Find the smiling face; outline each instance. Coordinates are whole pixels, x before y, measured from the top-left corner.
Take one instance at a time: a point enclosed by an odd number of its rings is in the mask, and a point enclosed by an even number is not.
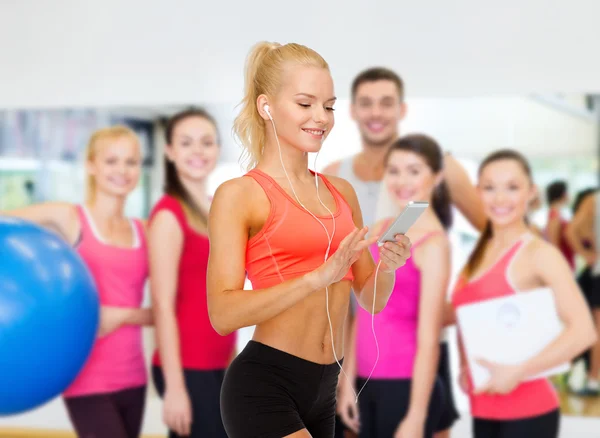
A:
[[[174,127],[170,144],[164,149],[168,159],[174,164],[178,174],[183,180],[198,181],[203,181],[213,171],[217,163],[220,151],[216,127],[212,122],[203,117],[193,115],[179,120]]]
[[[335,101],[333,82],[328,69],[313,66],[291,65],[286,66],[281,87],[275,96],[270,100],[264,95],[260,97],[258,103],[259,107],[268,102],[280,143],[285,144],[304,152],[318,152],[334,125],[333,108]],[[272,123],[267,119],[267,127]]]
[[[406,150],[392,150],[388,158],[385,171],[384,180],[388,191],[393,199],[395,199],[401,208],[405,207],[409,201],[431,201],[435,187],[441,181],[441,175],[435,173],[422,155]]]
[[[363,142],[372,146],[386,146],[398,137],[398,125],[405,115],[406,107],[400,97],[398,87],[392,80],[377,80],[362,83],[357,89],[351,108],[352,117],[357,123]]]
[[[141,153],[140,146],[136,138],[128,135],[121,135],[114,137],[101,138],[94,144],[86,164],[87,172],[93,182],[92,197],[99,192],[109,196],[124,197],[134,190],[138,183],[141,171]]]
[[[535,197],[536,192],[529,177],[522,164],[513,159],[501,159],[488,164],[481,170],[478,187],[479,194],[482,200],[485,212],[494,227],[508,227],[522,223],[528,211],[530,203]]]

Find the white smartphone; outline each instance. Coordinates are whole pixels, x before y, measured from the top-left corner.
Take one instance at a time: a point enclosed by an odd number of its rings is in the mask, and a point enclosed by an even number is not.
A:
[[[395,236],[399,234],[405,235],[409,229],[429,206],[429,202],[414,201],[410,201],[404,209],[381,236],[376,243],[380,246],[389,241],[395,241]]]

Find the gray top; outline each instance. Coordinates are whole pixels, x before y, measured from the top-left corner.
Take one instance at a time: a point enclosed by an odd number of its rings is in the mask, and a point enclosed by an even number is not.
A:
[[[358,178],[354,172],[353,165],[354,156],[342,159],[338,173],[338,176],[349,182],[353,187],[356,193],[362,214],[364,225],[371,226],[376,222],[375,213],[376,215],[378,196],[379,196],[381,183],[380,181],[363,181]]]
[[[380,181],[363,181],[358,178],[354,172],[353,167],[354,156],[345,158],[341,161],[339,170],[337,176],[346,180],[352,185],[356,193],[363,219],[363,224],[369,226],[375,225],[376,217],[377,203],[380,191],[382,185]],[[356,310],[358,305],[354,293],[351,293],[350,301],[351,305],[350,310],[352,315],[356,314]]]

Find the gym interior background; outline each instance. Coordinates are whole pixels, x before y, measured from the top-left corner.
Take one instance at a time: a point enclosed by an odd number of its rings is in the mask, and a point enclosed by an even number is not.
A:
[[[144,145],[144,170],[141,182],[126,208],[129,215],[145,217],[162,192],[163,120],[175,111],[191,106],[202,106],[215,116],[223,139],[221,161],[210,181],[210,192],[225,180],[244,174],[238,159],[241,151],[230,131],[242,90],[243,57],[254,42],[265,39],[282,42],[295,41],[316,48],[330,64],[337,93],[336,125],[318,158],[317,169],[360,150],[359,135],[349,113],[349,82],[357,72],[371,65],[383,65],[398,71],[405,81],[409,111],[400,133],[423,132],[429,134],[464,163],[473,179],[481,157],[502,146],[520,149],[531,161],[536,183],[542,188],[555,179],[567,179],[571,197],[584,188],[598,186],[600,139],[600,60],[598,55],[600,4],[592,1],[573,1],[552,7],[540,0],[486,4],[472,0],[402,4],[388,0],[370,4],[346,2],[288,4],[276,2],[169,3],[157,1],[135,2],[102,1],[98,3],[61,0],[51,2],[0,2],[0,211],[44,200],[81,201],[84,192],[83,151],[92,130],[118,122],[127,124],[138,132]],[[0,434],[72,429],[61,401],[57,400],[23,415],[0,418]],[[592,437],[600,427],[600,402],[564,395],[562,437]],[[455,274],[467,256],[478,234],[460,216],[452,233]],[[150,384],[143,432],[148,435],[164,434],[159,400]],[[456,387],[454,393],[463,417],[452,436],[470,437],[466,399]],[[538,226],[544,227],[548,207],[545,203],[531,217]],[[239,339],[239,350],[250,337],[253,329],[244,329]],[[145,331],[148,357],[154,348],[150,329]],[[456,349],[453,341],[452,362],[456,371]],[[448,339],[455,340],[454,331],[449,329]]]

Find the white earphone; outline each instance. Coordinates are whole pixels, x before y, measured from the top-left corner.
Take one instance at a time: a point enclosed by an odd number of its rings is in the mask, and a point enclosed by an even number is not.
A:
[[[315,169],[315,184],[317,192],[317,197],[321,205],[330,213],[333,224],[333,230],[331,235],[324,224],[309,210],[302,203],[299,199],[295,191],[284,164],[280,145],[274,121],[270,112],[270,108],[268,104],[264,104],[263,108],[271,121],[278,146],[281,164],[287,179],[295,198],[299,205],[315,219],[324,229],[328,239],[328,246],[325,255],[324,261],[327,261],[333,238],[335,234],[336,226],[334,214],[331,211],[322,201],[319,194],[318,176]],[[373,300],[372,325],[372,329],[376,345],[377,355],[373,369],[359,392],[355,394],[355,402],[358,402],[358,397],[366,385],[372,374],[375,368],[379,358],[379,348],[374,328],[374,313],[377,277],[381,260],[377,266],[375,277],[375,284]],[[330,329],[332,348],[335,359],[341,371],[348,380],[350,380],[340,363],[337,357],[335,349],[332,323],[329,308],[329,298],[328,287],[325,287],[326,293],[326,307]],[[314,167],[316,170],[316,162],[320,151],[316,154]]]

